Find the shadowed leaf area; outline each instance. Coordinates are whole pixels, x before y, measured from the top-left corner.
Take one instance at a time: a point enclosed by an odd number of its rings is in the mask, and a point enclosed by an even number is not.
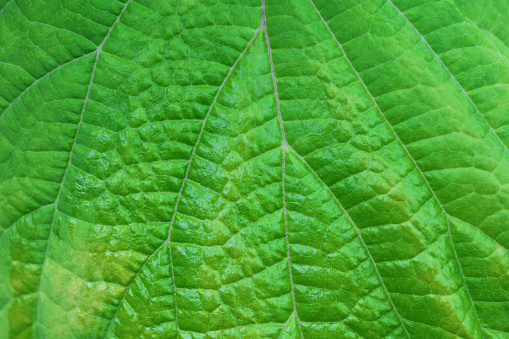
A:
[[[383,338],[509,338],[509,0],[0,0],[0,338],[68,339],[125,338],[224,339]]]

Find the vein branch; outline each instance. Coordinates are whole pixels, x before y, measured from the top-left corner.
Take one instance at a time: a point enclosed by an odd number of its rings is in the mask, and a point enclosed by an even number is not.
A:
[[[330,189],[323,181],[302,156],[299,155],[296,151],[292,149],[293,151],[306,165],[317,177],[328,190],[354,227],[361,241],[363,246],[367,252],[369,256],[370,260],[373,264],[382,286],[383,287],[391,305],[395,311],[401,323],[401,324],[407,335],[410,339],[410,336],[405,326],[402,318],[393,302],[389,292],[388,291],[379,272],[376,264],[370,252],[368,247],[365,243],[359,228],[358,228],[349,214]],[[353,71],[355,72],[361,83],[368,93],[372,99],[379,111],[381,112],[376,102],[368,90],[362,79],[347,56],[342,46],[337,39],[327,23],[316,6],[312,0],[309,1],[319,16],[321,20],[333,38],[336,43],[339,47]]]
[[[2,14],[5,9],[13,0],[9,0],[0,10],[0,14]]]
[[[27,213],[22,215],[9,225],[5,228],[4,228],[0,234],[0,239],[12,228],[14,227],[16,223],[17,223],[23,218],[32,214],[33,214],[42,209],[49,206],[53,206],[54,204],[53,202],[52,204],[48,204],[40,206],[35,209],[34,209]]]
[[[419,31],[409,20],[405,15],[391,0],[387,0],[390,5],[403,17],[407,24],[414,29],[417,34],[420,38],[434,55],[434,56],[440,63],[443,67],[449,74],[453,80],[467,98],[477,112],[487,125],[491,131],[502,145],[505,149],[505,150],[509,152],[509,150],[505,143],[501,140],[499,136],[487,120],[482,112],[478,108],[468,93],[456,78],[440,57],[424,37]]]
[[[387,296],[390,303],[401,323],[401,324],[407,335],[410,339],[410,336],[405,326],[402,318],[393,302],[389,292],[384,283],[381,275],[379,272],[377,265],[372,256],[363,238],[360,230],[355,223],[347,211],[330,188],[314,170],[304,158],[295,150],[290,146],[286,146],[297,156],[314,175],[327,190],[333,199],[336,203],[341,209],[347,218],[354,228],[361,242],[363,247],[368,255],[369,259],[372,263],[382,286]]]
[[[292,312],[287,320],[283,326],[281,331],[277,339],[280,339],[283,335],[287,325],[289,324],[292,318],[295,313],[295,312],[296,311]]]
[[[482,332],[483,328],[478,316],[473,299],[470,293],[463,270],[456,251],[450,228],[450,215],[446,212],[445,208],[434,192],[426,177],[408,150],[405,144],[400,139],[398,135],[392,126],[388,121],[385,115],[378,106],[374,98],[367,89],[366,85],[363,82],[363,86],[365,87],[379,111],[410,158],[427,185],[433,196],[438,203],[447,220],[448,232],[449,238],[463,281],[464,284],[481,331],[481,336],[484,337]],[[436,52],[416,28],[391,0],[387,0],[405,20],[415,31],[421,39],[433,53],[435,57],[442,65],[468,99],[475,109],[483,119],[496,137],[507,151],[509,150],[493,129],[484,116],[479,110],[469,95],[455,77]],[[360,75],[356,72],[359,78],[360,80]],[[347,59],[346,54],[343,52]]]
[[[180,201],[186,184],[188,180],[191,167],[194,158],[208,119],[211,112],[223,88],[236,67],[256,38],[263,27],[259,27],[254,34],[244,49],[229,70],[223,81],[219,87],[207,112],[203,120],[203,122],[189,160],[185,175],[178,194],[171,220],[167,238],[146,260],[137,272],[126,289],[120,301],[116,311],[110,322],[106,335],[110,332],[111,327],[130,289],[147,264],[151,259],[164,245],[168,243],[169,249],[170,265],[174,291],[175,315],[175,319],[177,331],[177,337],[179,330],[178,324],[177,289],[175,279],[173,260],[171,248],[171,236],[174,223],[177,214]]]
[[[508,250],[505,246],[501,244],[495,239],[489,235],[484,231],[478,227],[466,221],[448,214],[449,218],[453,219],[457,221],[465,224],[476,230],[480,233],[489,238],[495,245],[504,250],[507,252],[508,252]]]
[[[482,326],[477,314],[474,304],[473,298],[472,298],[466,282],[466,278],[464,274],[455,248],[450,229],[450,216],[446,211],[443,205],[436,195],[424,174],[411,154],[406,146],[399,137],[399,136],[379,106],[376,100],[369,90],[367,86],[364,82],[361,76],[352,63],[345,52],[342,45],[339,42],[327,23],[322,16],[318,9],[313,2],[313,0],[309,0],[313,6],[336,43],[342,52],[346,60],[357,77],[386,123],[393,133],[396,139],[400,144],[420,174],[435,200],[436,200],[445,216],[447,221],[448,235],[454,255],[455,259],[457,263],[468,295],[477,320],[482,331]],[[421,37],[428,46],[434,52],[424,39],[421,35]],[[391,0],[386,0],[388,1],[392,4]],[[456,82],[457,82],[455,78],[451,75]],[[459,86],[464,90],[458,83]],[[481,115],[483,114],[478,111]],[[446,66],[444,66],[448,70]],[[443,62],[439,59],[443,63]]]
[[[57,212],[58,204],[62,191],[66,177],[71,166],[74,149],[76,145],[78,135],[82,124],[83,118],[93,81],[99,58],[99,55],[105,42],[118,22],[132,0],[128,0],[124,6],[102,41],[94,53],[96,53],[95,61],[93,66],[90,80],[82,108],[79,122],[76,130],[73,143],[70,151],[68,163],[61,181],[58,193],[54,203],[54,210],[50,229],[46,247],[45,254],[41,267],[40,281],[38,291],[37,307],[35,323],[39,323],[40,317],[41,289],[44,273],[45,264],[47,260],[51,236],[52,234]]]
[[[0,118],[4,115],[7,110],[12,107],[13,104],[24,94],[43,79],[57,71],[61,68],[66,66],[74,62],[82,59],[93,54],[97,53],[97,50],[91,52],[71,60],[63,64],[59,65],[48,72],[41,77],[35,80],[27,87],[15,98],[10,102],[8,106],[4,109],[0,115]]]
[[[286,149],[288,146],[286,139],[282,117],[280,109],[280,104],[279,100],[277,83],[269,38],[267,30],[265,8],[265,0],[261,0],[262,24],[264,30],[270,65],[277,111],[282,137],[282,184],[283,206],[285,229],[285,234],[287,254],[291,287],[291,293],[294,311],[297,321],[301,337],[304,338],[301,322],[298,315],[297,308],[292,267],[290,249],[287,209],[286,204],[286,193],[285,189],[286,169]]]

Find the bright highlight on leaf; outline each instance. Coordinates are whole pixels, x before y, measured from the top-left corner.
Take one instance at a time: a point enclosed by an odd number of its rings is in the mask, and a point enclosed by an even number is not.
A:
[[[0,0],[0,338],[509,338],[509,2],[505,0]]]

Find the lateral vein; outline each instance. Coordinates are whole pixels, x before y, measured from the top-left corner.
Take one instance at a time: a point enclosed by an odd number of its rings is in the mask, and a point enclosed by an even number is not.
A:
[[[48,72],[41,77],[35,80],[27,87],[15,98],[10,102],[8,106],[4,109],[0,115],[0,118],[4,115],[7,110],[12,107],[13,104],[25,93],[29,90],[35,85],[48,76],[61,68],[81,59],[82,59],[93,54],[97,52],[97,50],[96,50],[89,53],[83,55],[77,58],[71,60],[63,64],[59,65]]]
[[[13,0],[9,0],[0,11],[0,14],[2,14],[5,9]]]
[[[305,160],[305,159],[293,150],[296,155],[313,171],[318,178],[325,186],[332,195],[350,221],[354,227],[361,241],[369,256],[370,260],[373,264],[375,268],[376,272],[385,291],[387,295],[391,305],[395,311],[401,323],[401,324],[407,335],[410,339],[410,336],[405,326],[402,318],[393,302],[391,297],[379,272],[375,262],[369,250],[362,237],[360,230],[353,221],[349,214],[329,188],[318,175]],[[313,0],[309,0],[311,4],[319,16],[321,20],[333,38],[336,43],[339,47],[353,71],[355,72],[361,83],[369,95],[380,112],[381,112],[376,102],[368,90],[360,75],[353,66],[353,65],[347,56],[342,46],[339,42],[327,23],[314,3]]]
[[[278,92],[277,82],[270,43],[266,23],[265,4],[265,0],[261,0],[262,24],[265,36],[273,83],[277,111],[282,137],[282,184],[283,206],[285,229],[285,237],[286,241],[287,257],[291,287],[291,293],[294,311],[297,321],[301,337],[304,338],[301,321],[298,315],[295,293],[291,259],[287,211],[286,202],[285,180],[286,174],[286,168],[285,164],[286,156],[286,149],[288,146],[286,139],[280,107]]]
[[[402,318],[393,302],[389,292],[384,283],[381,275],[379,272],[377,265],[372,256],[363,238],[360,230],[347,211],[330,188],[314,170],[305,159],[290,146],[288,144],[288,147],[305,165],[316,177],[320,182],[327,190],[331,195],[333,199],[343,212],[347,218],[354,228],[361,242],[363,247],[366,251],[368,255],[369,259],[372,263],[375,269],[376,273],[385,292],[388,297],[390,303],[397,315],[401,323],[401,324],[407,335],[410,339],[410,336],[405,326]]]
[[[405,15],[391,0],[387,0],[390,5],[403,17],[407,24],[409,24],[415,31],[420,38],[426,45],[434,55],[434,56],[441,64],[444,68],[449,74],[453,80],[461,90],[462,92],[467,98],[474,108],[479,114],[484,121],[488,126],[491,131],[500,142],[505,149],[505,150],[509,152],[509,150],[505,143],[501,140],[499,136],[487,120],[482,112],[478,108],[468,93],[459,82],[437,53],[435,51],[420,32],[417,29],[408,19]]]
[[[146,259],[127,287],[120,301],[116,311],[105,334],[108,334],[113,323],[127,294],[135,280],[136,280],[152,257],[168,242],[169,248],[169,253],[172,279],[174,291],[175,313],[175,319],[177,331],[177,337],[179,330],[178,324],[177,293],[171,247],[171,237],[173,225],[177,214],[178,208],[183,191],[189,175],[192,162],[196,153],[197,148],[201,139],[208,118],[222,90],[233,71],[236,67],[256,38],[262,28],[261,25],[255,32],[253,36],[230,69],[219,87],[205,116],[199,133],[191,154],[183,181],[179,191],[170,223],[167,239]]]
[[[464,284],[471,303],[471,305],[474,310],[477,320],[482,332],[482,327],[475,308],[473,299],[472,298],[467,285],[465,276],[454,246],[450,229],[450,224],[449,215],[435,193],[424,174],[411,154],[396,132],[392,125],[388,120],[364,82],[360,74],[355,68],[341,45],[327,23],[322,16],[315,4],[310,0],[310,1],[313,6],[336,43],[342,52],[346,60],[364,88],[382,117],[393,133],[396,139],[401,145],[420,174],[435,200],[436,200],[445,216],[447,221],[448,235],[455,258],[461,273]]]
[[[84,114],[92,85],[99,58],[99,55],[105,42],[125,11],[127,7],[131,2],[133,0],[128,0],[124,6],[102,41],[94,53],[96,53],[95,61],[93,66],[90,80],[86,95],[83,104],[79,122],[76,130],[74,140],[69,155],[68,163],[61,182],[57,196],[54,203],[54,211],[48,238],[45,251],[45,255],[41,267],[41,271],[38,292],[36,316],[35,323],[39,323],[40,317],[41,288],[44,274],[44,267],[47,260],[50,241],[57,212],[58,203],[67,174],[71,165],[73,153],[82,123]],[[40,326],[38,331],[41,331]],[[41,337],[42,333],[40,333]]]

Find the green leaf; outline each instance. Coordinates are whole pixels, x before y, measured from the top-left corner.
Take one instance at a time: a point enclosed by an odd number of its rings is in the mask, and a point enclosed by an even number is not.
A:
[[[0,0],[0,338],[509,338],[509,3],[505,0],[187,0]]]

